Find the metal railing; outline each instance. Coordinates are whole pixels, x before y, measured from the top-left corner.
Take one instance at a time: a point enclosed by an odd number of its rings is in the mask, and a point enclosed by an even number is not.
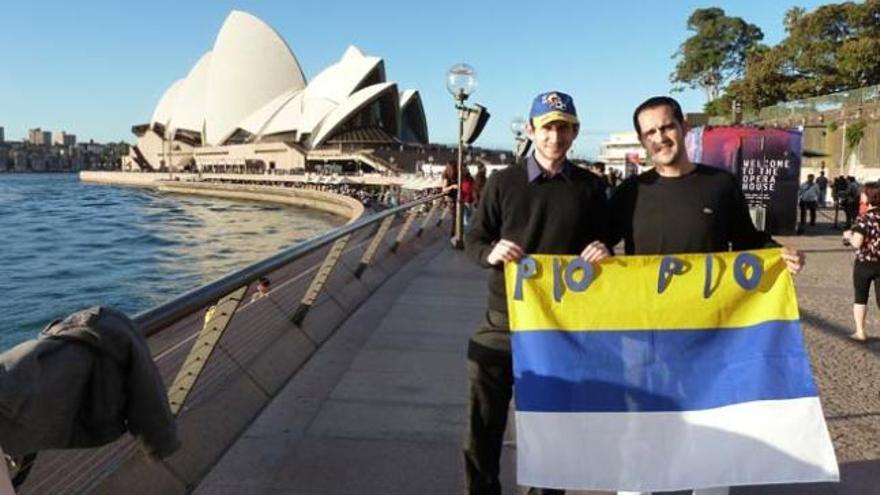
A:
[[[133,318],[145,335],[149,336],[164,328],[172,322],[206,305],[215,301],[239,287],[250,284],[278,269],[337,240],[383,220],[423,204],[439,201],[444,195],[438,194],[361,218],[354,222],[303,242],[215,281],[186,293],[172,300],[137,315]]]
[[[448,210],[438,215],[443,195],[435,195],[363,218],[292,247],[137,315],[134,319],[146,335],[157,367],[169,389],[169,402],[175,415],[182,444],[181,450],[160,462],[149,461],[129,435],[98,449],[41,452],[30,475],[21,488],[19,494],[116,493],[189,493],[263,408],[356,308],[405,262],[448,233]],[[267,296],[252,299],[258,279],[269,277],[273,285]]]

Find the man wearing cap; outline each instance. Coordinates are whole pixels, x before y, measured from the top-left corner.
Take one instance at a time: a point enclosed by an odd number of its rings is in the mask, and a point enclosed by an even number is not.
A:
[[[564,93],[553,91],[537,95],[532,104],[527,131],[534,150],[525,163],[512,165],[490,176],[471,227],[465,237],[466,253],[481,266],[490,270],[488,307],[483,321],[469,342],[468,357],[469,401],[467,430],[464,449],[467,494],[500,495],[499,464],[503,439],[513,387],[513,376],[503,268],[504,263],[517,261],[527,253],[579,255],[587,261],[596,262],[608,256],[610,252],[600,240],[606,237],[606,204],[597,177],[590,172],[576,167],[565,157],[578,133],[579,123],[572,98]],[[563,494],[561,490],[531,488],[529,494]]]

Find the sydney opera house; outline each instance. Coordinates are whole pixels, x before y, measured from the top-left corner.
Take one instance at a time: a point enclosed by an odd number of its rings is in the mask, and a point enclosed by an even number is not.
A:
[[[212,49],[203,55],[185,77],[173,82],[158,101],[149,123],[132,127],[138,139],[123,167],[144,170],[184,170],[286,173],[307,170],[315,163],[333,163],[350,168],[382,172],[398,170],[392,157],[381,157],[381,149],[401,149],[428,143],[427,125],[419,93],[414,90],[399,91],[396,83],[387,81],[383,59],[365,54],[355,46],[350,46],[338,61],[307,81],[295,55],[272,27],[248,13],[233,11],[221,27]]]

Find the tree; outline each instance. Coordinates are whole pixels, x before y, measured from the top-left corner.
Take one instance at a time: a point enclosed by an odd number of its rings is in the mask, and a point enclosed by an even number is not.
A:
[[[704,104],[703,111],[708,117],[722,116],[727,117],[732,115],[732,106],[733,102],[731,97],[726,93]]]
[[[752,52],[747,60],[743,77],[728,86],[728,92],[751,108],[773,105],[781,101],[801,99],[880,84],[880,0],[867,0],[863,3],[845,3],[824,5],[809,13],[799,6],[788,10],[784,19],[787,37],[777,45],[761,53]]]
[[[726,95],[740,102],[744,108],[755,110],[772,105],[787,98],[786,89],[794,79],[784,71],[779,68],[786,63],[786,53],[777,47],[771,48],[763,47],[752,51],[746,62],[746,77],[732,81],[727,88]]]
[[[742,75],[748,54],[758,46],[763,37],[762,31],[755,25],[747,23],[741,18],[727,16],[722,8],[695,9],[687,21],[687,29],[696,33],[683,43],[673,57],[678,60],[675,70],[670,76],[671,82],[678,84],[677,90],[687,87],[704,89],[709,103],[719,97],[721,90],[729,80]]]

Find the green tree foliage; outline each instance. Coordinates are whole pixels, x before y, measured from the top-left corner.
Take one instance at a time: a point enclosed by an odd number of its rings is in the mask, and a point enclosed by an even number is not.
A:
[[[706,103],[703,108],[703,112],[709,117],[720,116],[732,116],[732,99],[726,94]]]
[[[848,149],[852,152],[858,147],[864,137],[866,125],[864,121],[860,120],[849,124],[846,129],[845,138]]]
[[[800,99],[880,84],[880,0],[867,0],[862,3],[850,2],[824,5],[809,13],[798,7],[788,10],[784,19],[787,37],[771,49],[754,51],[747,57],[744,76],[728,85],[728,93],[741,101],[749,108],[759,108],[783,101]]]
[[[780,66],[786,63],[784,52],[766,47],[754,51],[748,57],[746,63],[746,76],[741,79],[734,80],[728,85],[726,94],[729,98],[738,100],[744,108],[755,109],[774,104],[787,98],[785,89],[795,79],[784,71],[779,70]]]
[[[741,76],[749,52],[755,48],[763,37],[763,33],[757,26],[747,23],[741,18],[727,16],[723,9],[713,7],[695,10],[687,20],[687,29],[695,33],[683,43],[673,57],[678,60],[675,70],[670,76],[670,81],[678,85],[677,90],[686,87],[703,89],[706,93],[708,101],[715,100],[723,87],[731,78]]]

